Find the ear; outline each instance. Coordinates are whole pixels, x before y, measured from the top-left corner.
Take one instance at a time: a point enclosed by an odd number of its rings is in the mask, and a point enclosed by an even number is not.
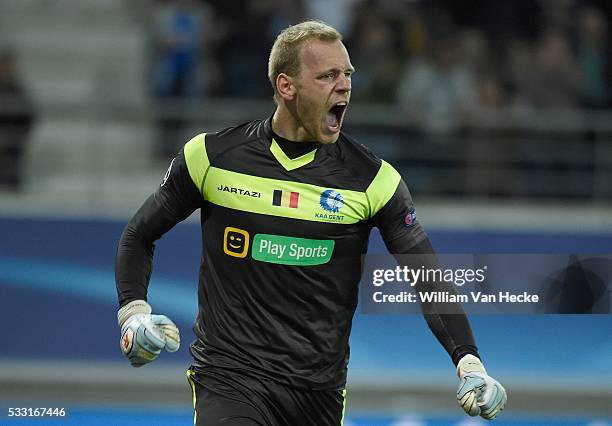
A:
[[[276,85],[277,91],[280,97],[286,100],[291,100],[295,97],[296,89],[294,83],[293,78],[288,75],[284,73],[280,73],[276,79]]]

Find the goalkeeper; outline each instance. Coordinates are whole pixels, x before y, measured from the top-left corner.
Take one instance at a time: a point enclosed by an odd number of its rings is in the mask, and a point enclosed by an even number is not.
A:
[[[272,117],[247,123],[215,133],[201,133],[185,144],[172,162],[159,188],[148,198],[126,226],[119,243],[116,261],[116,281],[120,305],[121,349],[135,368],[152,361],[164,350],[172,352],[179,348],[179,331],[169,318],[154,313],[146,301],[155,241],[196,210],[200,209],[203,245],[198,293],[199,309],[194,328],[196,339],[189,347],[193,360],[187,374],[194,396],[194,423],[198,426],[233,425],[341,425],[343,421],[351,323],[356,308],[359,283],[370,232],[377,226],[390,253],[422,255],[423,262],[416,267],[438,268],[430,241],[419,223],[408,188],[396,170],[340,130],[350,101],[353,68],[339,32],[324,23],[309,21],[282,30],[271,49],[268,72],[277,107]],[[504,388],[489,376],[482,365],[467,317],[459,305],[453,307],[453,315],[443,314],[436,303],[422,304],[425,321],[457,367],[460,381],[456,397],[467,414],[492,419],[503,409],[506,399]]]

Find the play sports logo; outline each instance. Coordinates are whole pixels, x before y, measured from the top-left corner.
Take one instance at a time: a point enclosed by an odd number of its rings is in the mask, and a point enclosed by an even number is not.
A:
[[[334,244],[334,240],[320,240],[300,238],[267,234],[255,234],[253,241],[252,256],[255,260],[279,264],[308,266],[324,264],[329,261],[333,252]]]
[[[335,244],[334,240],[324,240],[301,238],[270,234],[255,234],[252,239],[251,256],[253,260],[270,263],[300,266],[309,266],[326,264],[331,258]],[[250,236],[247,231],[232,227],[225,227],[223,247],[224,253],[231,257],[242,258],[247,257],[249,249]]]

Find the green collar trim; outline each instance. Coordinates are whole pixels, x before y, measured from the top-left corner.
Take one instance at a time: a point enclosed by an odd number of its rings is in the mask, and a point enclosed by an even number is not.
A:
[[[273,155],[280,164],[288,171],[296,169],[310,163],[314,160],[317,149],[315,149],[301,156],[291,159],[283,152],[281,148],[276,141],[272,139],[270,150]]]

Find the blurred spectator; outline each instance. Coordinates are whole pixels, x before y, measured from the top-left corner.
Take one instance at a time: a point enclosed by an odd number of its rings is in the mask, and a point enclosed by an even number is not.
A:
[[[351,39],[353,30],[356,28],[353,21],[355,8],[366,0],[306,0],[305,5],[306,19],[316,19],[324,21],[338,30],[342,34],[345,39]],[[373,3],[371,0],[367,3]]]
[[[353,81],[355,87],[353,92],[356,99],[362,99],[373,102],[390,102],[394,100],[396,77],[399,73],[401,68],[398,56],[394,52],[393,33],[382,17],[374,13],[370,13],[362,19],[363,26],[352,42],[353,61],[357,71]]]
[[[542,10],[540,26],[544,28],[551,28],[558,32],[567,33],[571,30],[575,20],[574,11],[574,7],[578,0],[537,0]]]
[[[475,28],[467,28],[461,32],[460,40],[465,64],[471,71],[475,78],[476,90],[475,105],[467,109],[476,113],[483,109],[498,108],[505,106],[507,101],[507,96],[498,70],[495,65],[498,61],[493,58],[488,39],[483,31]]]
[[[173,0],[162,2],[158,2],[153,22],[154,66],[154,93],[158,96],[193,96],[201,93],[203,89],[203,83],[199,73],[206,58],[204,49],[205,32],[209,27],[211,20],[210,11],[195,0]]]
[[[280,32],[289,26],[305,20],[306,12],[306,5],[309,0],[278,0],[275,2],[274,13],[268,31],[267,38],[273,41]]]
[[[484,32],[475,28],[467,28],[462,30],[460,36],[460,41],[463,54],[464,60],[476,73],[480,74],[490,67],[490,61],[489,42]]]
[[[551,32],[546,34],[538,41],[535,51],[534,63],[525,69],[526,79],[521,96],[527,102],[527,106],[539,108],[570,109],[579,107],[582,99],[583,87],[583,80],[577,63],[571,51],[568,39],[562,32]]]
[[[533,66],[534,60],[534,54],[532,46],[526,41],[521,39],[514,39],[508,42],[505,51],[505,62],[503,78],[511,93],[511,98],[510,103],[517,106],[526,105],[527,101],[524,97],[528,94],[528,70]]]
[[[210,75],[203,75],[207,65],[206,60],[205,41],[206,31],[210,29],[212,18],[209,9],[203,4],[194,0],[171,0],[157,3],[153,18],[152,38],[153,42],[153,60],[152,73],[153,95],[159,99],[168,99],[173,100],[189,97],[194,97],[205,93],[206,89],[204,77],[208,77],[208,81],[212,80]],[[157,154],[165,157],[174,153],[180,141],[184,139],[182,133],[186,123],[180,118],[169,118],[165,116],[158,121],[159,132],[157,146]]]
[[[11,50],[0,51],[0,186],[15,190],[20,187],[22,176],[22,158],[34,117],[30,101],[19,79],[15,53]]]
[[[223,96],[247,98],[270,98],[272,95],[267,77],[267,53],[270,49],[274,40],[270,30],[273,25],[278,25],[276,4],[276,0],[235,0],[222,5],[217,2],[219,12],[223,20],[228,26],[224,39],[219,42],[217,51],[220,67],[223,71],[223,83],[218,94]],[[282,10],[287,11],[283,6]]]
[[[491,71],[492,72],[486,72],[481,74],[478,79],[478,91],[477,95],[478,101],[478,107],[486,109],[493,109],[505,107],[507,104],[507,94],[503,87],[503,83],[497,74]]]
[[[423,57],[426,51],[429,39],[429,32],[427,23],[422,12],[415,6],[410,11],[400,32],[402,36],[400,44],[407,58]]]
[[[476,98],[476,85],[474,73],[465,63],[461,47],[454,36],[449,34],[434,41],[429,58],[415,59],[408,62],[401,77],[398,92],[398,101],[411,122],[418,127],[423,129],[433,139],[443,141],[449,134],[458,129],[463,115],[474,106]]]
[[[443,4],[445,9],[451,13],[454,19],[462,27],[476,27],[483,30],[495,46],[502,47],[508,40],[519,39],[532,40],[537,37],[544,21],[541,0],[472,0],[468,3],[454,0],[436,0],[435,3]]]
[[[584,78],[584,105],[589,108],[608,108],[612,106],[612,49],[608,37],[608,24],[602,12],[596,8],[587,6],[581,9],[578,14],[577,43],[576,47],[578,62]]]

